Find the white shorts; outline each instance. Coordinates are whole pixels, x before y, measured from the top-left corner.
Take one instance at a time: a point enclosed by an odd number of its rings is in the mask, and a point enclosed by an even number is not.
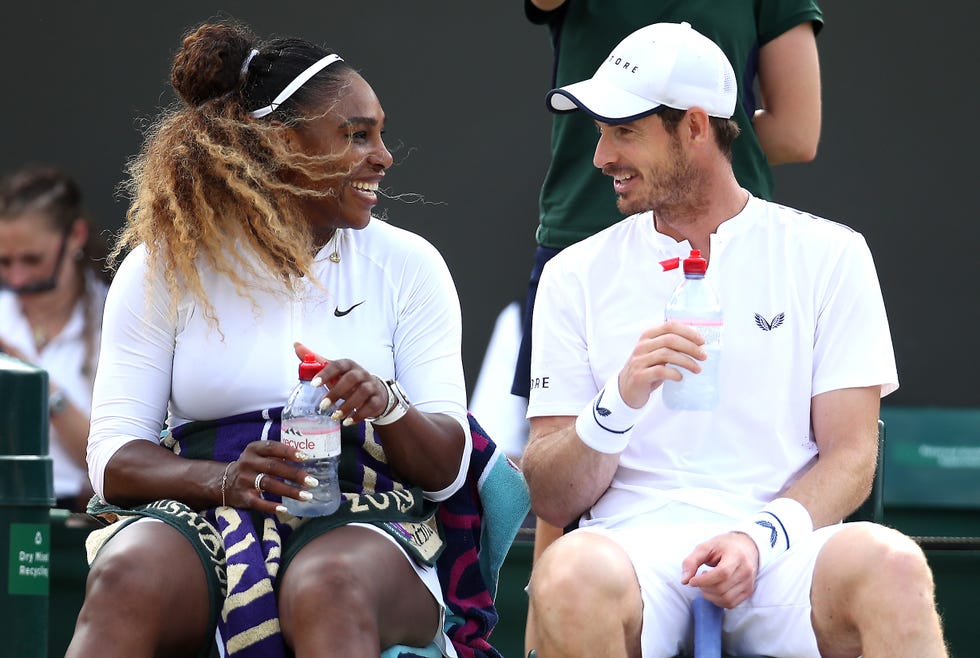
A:
[[[692,650],[693,632],[691,604],[698,592],[697,588],[681,585],[681,564],[697,544],[729,531],[741,521],[679,503],[673,503],[614,527],[585,524],[574,532],[596,532],[613,540],[627,552],[633,564],[640,587],[644,609],[641,642],[643,658],[670,658],[681,652]],[[820,658],[811,622],[810,591],[813,571],[818,554],[828,539],[844,526],[838,524],[820,529],[766,566],[757,577],[755,592],[732,610],[724,610],[723,645],[727,653],[777,655],[783,658]]]

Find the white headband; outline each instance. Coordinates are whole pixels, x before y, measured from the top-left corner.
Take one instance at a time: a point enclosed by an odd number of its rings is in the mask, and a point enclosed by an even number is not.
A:
[[[244,79],[246,75],[249,65],[253,59],[260,52],[256,49],[252,49],[244,61],[240,70],[240,78]]]
[[[299,88],[320,71],[336,61],[343,61],[339,55],[335,54],[330,54],[321,59],[310,66],[290,82],[275,98],[269,105],[250,112],[250,116],[254,118],[261,118],[273,112],[284,102],[296,92]]]

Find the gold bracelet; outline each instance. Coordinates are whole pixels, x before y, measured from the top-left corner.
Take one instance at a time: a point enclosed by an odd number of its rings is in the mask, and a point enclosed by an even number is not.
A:
[[[220,489],[221,493],[221,503],[222,507],[226,506],[225,499],[225,495],[227,483],[228,472],[230,468],[236,461],[229,462],[226,466],[223,473]]]

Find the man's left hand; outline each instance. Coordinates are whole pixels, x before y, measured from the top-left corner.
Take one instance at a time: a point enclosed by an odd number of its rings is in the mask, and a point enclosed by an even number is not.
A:
[[[747,535],[737,532],[730,532],[715,537],[698,545],[682,563],[682,584],[700,588],[705,599],[723,608],[733,608],[748,598],[754,590],[759,560],[758,550],[753,540]]]

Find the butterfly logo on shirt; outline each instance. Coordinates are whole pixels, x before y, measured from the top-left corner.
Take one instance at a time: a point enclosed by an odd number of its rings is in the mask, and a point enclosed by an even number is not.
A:
[[[780,313],[774,316],[772,320],[768,320],[763,316],[757,313],[754,315],[756,324],[762,331],[770,331],[775,329],[782,325],[785,319],[785,313]]]

